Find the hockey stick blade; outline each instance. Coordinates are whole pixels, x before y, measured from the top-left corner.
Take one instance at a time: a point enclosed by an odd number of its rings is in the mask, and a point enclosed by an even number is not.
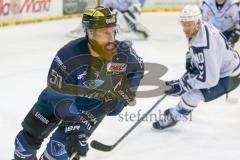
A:
[[[115,145],[108,145],[102,144],[102,143],[95,140],[94,139],[91,143],[91,147],[95,148],[96,149],[101,151],[108,152],[112,150],[113,148],[114,150]]]

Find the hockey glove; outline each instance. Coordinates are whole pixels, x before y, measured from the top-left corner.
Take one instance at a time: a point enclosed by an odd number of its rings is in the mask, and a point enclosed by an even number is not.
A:
[[[185,67],[188,73],[197,74],[198,70],[197,69],[194,65],[194,64],[191,63],[191,59],[192,59],[190,52],[188,51],[186,54],[186,62]]]
[[[69,131],[69,133],[66,133],[66,141],[65,148],[67,153],[69,157],[76,152],[78,157],[80,156],[82,157],[86,156],[87,152],[88,152],[89,148],[87,141],[87,138],[85,134],[80,132],[77,132],[76,130],[74,131]],[[68,127],[72,127],[75,128],[80,126],[70,126]]]
[[[114,92],[118,99],[118,100],[124,104],[124,106],[130,105],[132,106],[136,104],[135,98],[135,94],[129,87],[129,85],[127,79],[123,78],[117,83],[119,84],[116,84],[114,88]]]
[[[190,70],[192,68],[191,63],[191,56],[189,51],[187,51],[186,54],[186,62],[185,66],[186,70]]]
[[[86,156],[87,152],[88,152],[89,148],[87,141],[87,139],[94,124],[94,121],[89,119],[88,115],[82,114],[79,119],[79,122],[64,122],[65,127],[66,141],[65,148],[67,153],[69,157],[74,153],[77,152],[77,155],[82,157]]]
[[[238,42],[240,34],[240,29],[235,29],[231,34],[230,38],[229,39],[229,40],[233,46],[236,42]]]
[[[115,73],[115,75],[112,71],[111,79],[113,87],[113,93],[117,98],[118,101],[124,104],[124,106],[131,105],[135,105],[135,92],[134,92],[130,89],[130,85],[127,77],[125,74],[126,69],[127,65],[127,59],[126,55],[122,54],[117,54],[119,55],[114,56],[112,60],[112,66],[115,64],[121,64],[121,66],[122,66],[120,70],[122,72]]]
[[[187,82],[186,79],[182,78],[178,80],[168,81],[166,83],[164,83],[172,89],[165,91],[165,94],[173,96],[180,96],[186,92],[191,90],[192,89]]]
[[[87,137],[85,133],[82,131],[81,130],[82,126],[79,124],[74,124],[70,125],[65,128],[66,140],[65,148],[67,153],[70,158],[72,154],[76,152],[78,156],[86,156],[87,153],[89,149],[87,141]]]

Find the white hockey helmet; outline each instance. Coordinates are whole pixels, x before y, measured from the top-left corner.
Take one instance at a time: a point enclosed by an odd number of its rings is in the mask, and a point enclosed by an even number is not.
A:
[[[181,23],[184,22],[194,21],[196,23],[197,21],[202,19],[202,15],[200,9],[197,5],[186,5],[183,9],[181,13],[180,14],[179,20]]]

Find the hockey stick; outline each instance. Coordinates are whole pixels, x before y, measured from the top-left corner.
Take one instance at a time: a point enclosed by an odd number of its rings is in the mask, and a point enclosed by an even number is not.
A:
[[[165,99],[167,95],[165,95],[159,99],[143,116],[129,129],[112,145],[107,145],[95,140],[94,139],[91,143],[91,147],[98,150],[108,152],[112,150],[126,137],[143,121],[152,110],[156,108],[159,103],[164,99]]]
[[[74,152],[68,160],[73,160],[77,154],[77,152],[75,152],[75,154]],[[80,160],[80,158],[78,159]]]

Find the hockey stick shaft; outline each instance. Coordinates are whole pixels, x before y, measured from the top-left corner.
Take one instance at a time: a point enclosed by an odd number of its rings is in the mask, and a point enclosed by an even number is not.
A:
[[[73,153],[69,159],[69,160],[73,160],[77,154],[77,152],[76,152],[74,153]],[[78,159],[80,160],[80,158]]]
[[[98,150],[105,151],[111,151],[113,149],[126,137],[143,121],[149,114],[151,112],[157,107],[160,102],[162,102],[162,100],[166,98],[167,95],[165,95],[159,99],[143,116],[129,129],[112,145],[106,145],[99,142],[95,140],[92,141],[91,144],[92,147]]]
[[[165,95],[155,103],[152,107],[153,108],[151,108],[137,121],[125,134],[121,137],[119,139],[116,143],[116,145],[122,141],[128,134],[129,136],[129,133],[131,133],[143,120],[148,116],[151,111],[152,113],[152,110],[156,108],[159,103],[167,96]]]

